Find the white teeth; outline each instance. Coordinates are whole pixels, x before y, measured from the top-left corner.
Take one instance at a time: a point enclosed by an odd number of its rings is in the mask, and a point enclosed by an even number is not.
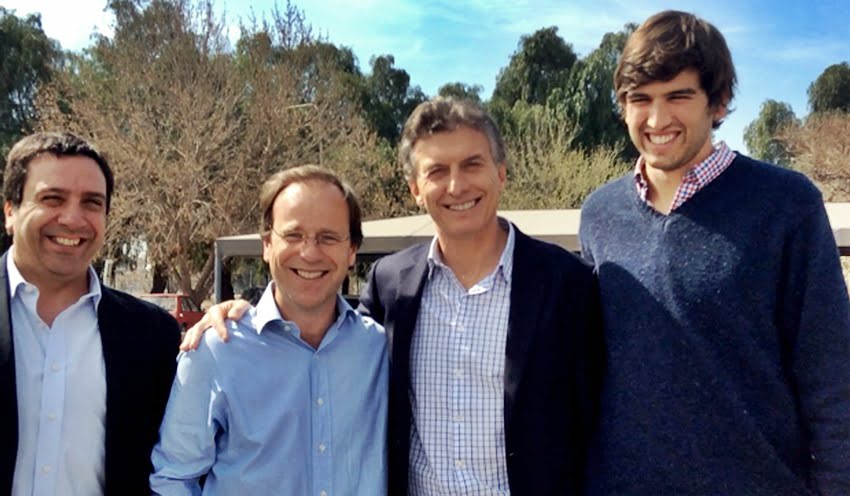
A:
[[[295,269],[296,274],[305,279],[311,279],[309,280],[315,279],[320,277],[324,273],[321,271],[308,271]]]
[[[77,238],[73,238],[54,237],[54,240],[59,244],[66,246],[77,246],[81,241],[81,239]]]
[[[650,142],[654,144],[665,144],[672,140],[675,136],[675,134],[657,135],[650,134],[649,137]]]
[[[473,200],[462,204],[452,205],[447,206],[449,209],[457,211],[461,211],[466,210],[470,208],[475,205],[475,200]]]

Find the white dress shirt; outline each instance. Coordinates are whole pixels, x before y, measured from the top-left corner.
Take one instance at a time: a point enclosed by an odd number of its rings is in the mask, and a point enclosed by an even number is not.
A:
[[[490,274],[467,290],[441,260],[436,239],[432,243],[428,258],[429,269],[411,346],[411,395],[412,413],[409,492],[413,496],[424,496],[448,494],[459,496],[505,496],[510,494],[505,451],[504,394],[505,351],[508,327],[514,240],[514,229],[509,223],[500,222],[508,231],[508,238],[498,265]]]
[[[17,396],[19,440],[12,489],[12,496],[94,495],[103,493],[105,440],[106,386],[105,368],[97,318],[97,309],[101,296],[100,284],[93,269],[89,267],[89,291],[55,318],[52,327],[47,326],[36,312],[39,290],[24,280],[13,260],[14,245],[6,259],[9,279]]]

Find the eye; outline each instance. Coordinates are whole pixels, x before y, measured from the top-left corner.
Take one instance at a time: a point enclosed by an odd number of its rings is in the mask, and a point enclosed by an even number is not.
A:
[[[295,231],[297,232],[286,232],[281,235],[282,239],[288,244],[298,244],[302,242],[305,238],[305,234]]]
[[[435,179],[444,176],[446,172],[447,168],[443,167],[433,167],[425,170],[425,176],[430,179]]]
[[[53,194],[48,194],[50,195],[45,195],[40,198],[40,202],[45,204],[49,206],[59,206],[65,200],[61,196]]]
[[[84,200],[84,205],[91,210],[98,211],[104,208],[104,200],[99,198],[91,198]]]
[[[334,233],[319,233],[316,237],[317,243],[323,246],[335,246],[345,241],[344,237],[338,234]]]

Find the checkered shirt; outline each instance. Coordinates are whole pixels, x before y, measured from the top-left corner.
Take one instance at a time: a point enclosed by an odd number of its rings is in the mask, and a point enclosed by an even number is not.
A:
[[[699,163],[684,175],[671,204],[671,212],[675,210],[721,174],[731,163],[737,155],[724,142],[720,142],[709,157]],[[644,202],[649,203],[647,199],[649,186],[644,174],[644,160],[641,156],[637,162],[634,174],[637,189],[640,197]]]
[[[500,219],[503,226],[507,224],[508,238],[499,263],[492,273],[466,291],[450,268],[441,261],[435,237],[428,256],[429,270],[411,346],[411,395],[412,412],[409,491],[411,496],[439,495],[470,496],[509,495],[505,442],[504,409],[504,384],[505,352],[510,304],[510,288],[515,234],[513,227]]]

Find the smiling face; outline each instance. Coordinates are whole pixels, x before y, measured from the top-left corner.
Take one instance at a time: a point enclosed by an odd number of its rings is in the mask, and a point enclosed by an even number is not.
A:
[[[490,144],[483,133],[468,127],[461,126],[454,130],[439,132],[419,138],[411,151],[415,167],[415,177],[409,183],[409,187],[418,204],[425,207],[435,223],[438,236],[441,241],[482,240],[490,233],[498,231],[497,210],[499,199],[506,182],[505,164],[497,164],[492,157]]]
[[[291,184],[282,190],[275,198],[272,209],[272,231],[263,238],[263,258],[269,265],[275,284],[275,300],[283,316],[290,321],[304,315],[330,315],[335,311],[336,295],[356,256],[356,248],[350,241],[348,207],[342,192],[335,185],[319,180],[309,180]],[[317,243],[316,239],[345,239],[332,246]],[[300,242],[287,242],[285,238],[298,239],[297,233],[306,239]]]
[[[687,170],[709,156],[712,151],[711,135],[713,122],[721,119],[726,113],[726,107],[722,105],[715,109],[709,106],[707,95],[700,85],[699,76],[695,70],[690,69],[681,72],[670,81],[657,81],[646,84],[629,91],[625,94],[624,114],[630,137],[643,158],[647,166],[665,172]]]
[[[103,246],[106,220],[106,179],[97,163],[88,157],[76,156],[57,156],[44,152],[29,163],[20,206],[14,208],[8,200],[4,205],[6,227],[14,236],[14,262],[26,280],[40,288],[58,285],[79,285],[84,291],[87,286],[88,267],[97,252]]]

